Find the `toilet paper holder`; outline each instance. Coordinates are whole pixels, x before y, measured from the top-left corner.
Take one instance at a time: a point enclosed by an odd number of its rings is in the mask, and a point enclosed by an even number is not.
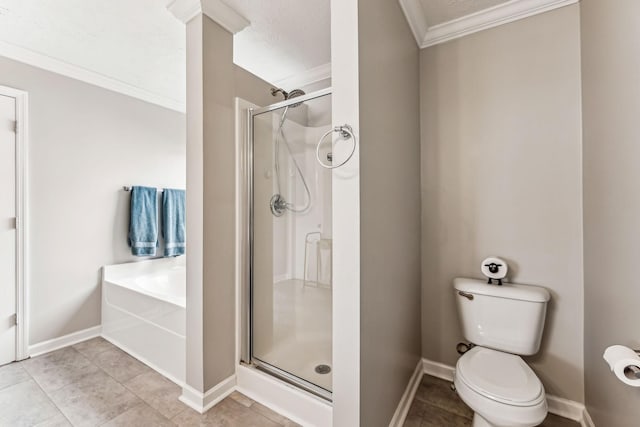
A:
[[[640,379],[640,369],[638,366],[630,365],[625,368],[624,372],[626,377],[630,379]]]
[[[625,366],[624,372],[626,377],[630,379],[640,379],[640,367],[634,365],[630,365],[626,367]],[[640,350],[638,350],[634,349],[633,351],[640,356]]]

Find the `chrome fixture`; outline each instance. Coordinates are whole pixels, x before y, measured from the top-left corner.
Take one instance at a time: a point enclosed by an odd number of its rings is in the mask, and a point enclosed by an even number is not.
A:
[[[625,366],[624,372],[625,376],[630,379],[640,379],[640,367],[634,365],[630,365],[626,367]],[[640,350],[638,350],[634,349],[633,351],[638,355],[640,356]]]
[[[323,134],[316,146],[316,158],[321,166],[327,169],[335,169],[340,167],[347,163],[351,159],[355,152],[356,146],[356,139],[355,135],[351,126],[347,124],[341,126],[337,126]],[[346,159],[341,163],[337,165],[333,165],[324,163],[321,159],[320,154],[320,149],[326,137],[332,134],[334,132],[339,133],[341,137],[345,140],[353,139],[353,144],[352,149],[350,153]],[[327,155],[327,159],[332,162],[333,158],[333,153],[330,153]]]
[[[473,294],[462,291],[458,291],[458,294],[461,296],[466,298],[471,301],[474,300],[474,296]]]
[[[321,364],[322,365],[317,365],[314,370],[315,370],[316,373],[321,374],[327,374],[331,372],[331,368],[329,365]]]
[[[630,366],[625,367],[624,372],[625,376],[630,379],[640,379],[640,368],[634,365],[630,365]]]
[[[294,372],[289,370],[290,366],[282,361],[260,351],[259,342],[268,330],[262,321],[261,308],[268,311],[273,309],[256,302],[260,294],[259,290],[271,291],[261,286],[269,286],[273,279],[270,275],[262,276],[262,271],[256,268],[261,262],[269,260],[273,253],[261,250],[267,234],[262,231],[270,229],[275,232],[275,221],[256,221],[257,218],[264,219],[274,211],[266,211],[268,203],[276,212],[281,211],[284,219],[289,208],[282,197],[276,197],[279,189],[272,181],[255,187],[254,175],[258,173],[268,179],[274,180],[275,176],[273,153],[275,149],[275,138],[279,139],[282,171],[280,178],[284,197],[289,197],[289,185],[298,173],[294,164],[285,152],[290,145],[290,154],[295,154],[298,160],[298,144],[303,142],[296,138],[289,141],[283,140],[279,127],[283,117],[283,110],[287,109],[287,118],[292,119],[287,108],[323,98],[331,95],[331,88],[327,88],[291,99],[282,100],[278,89],[273,90],[274,96],[278,94],[277,102],[268,106],[259,108],[247,108],[247,136],[243,167],[246,171],[243,181],[243,198],[246,202],[246,211],[241,213],[243,223],[241,257],[243,286],[242,291],[243,309],[241,315],[243,319],[241,346],[241,362],[281,380],[292,386],[314,395],[328,402],[332,401],[331,373],[321,375],[315,372],[315,368],[322,363],[331,368],[331,358],[322,357],[307,368]],[[296,183],[299,208],[304,204],[304,192],[297,181]],[[257,123],[258,116],[264,119],[260,124],[262,130],[267,126],[272,129],[255,133],[254,127]],[[312,172],[305,169],[303,179],[309,180],[309,189],[313,185]],[[306,220],[300,215],[289,215],[287,221],[293,222]],[[285,137],[292,137],[288,126],[293,124],[289,121],[287,127],[284,131]],[[319,188],[318,203],[325,201],[321,196],[323,188]],[[316,203],[315,190],[311,202],[314,207]],[[299,160],[301,169],[307,165]],[[286,96],[294,95],[294,90]],[[314,175],[320,170],[313,170]],[[255,148],[259,148],[255,156]]]
[[[274,216],[279,217],[283,215],[286,210],[296,213],[305,213],[311,206],[311,194],[307,183],[299,165],[292,153],[291,149],[283,129],[283,127],[289,108],[295,108],[301,105],[303,101],[291,104],[285,107],[279,122],[279,126],[275,133],[275,140],[274,167],[276,178],[277,193],[270,199],[270,209]],[[287,201],[281,193],[280,178],[280,164],[279,160],[280,144],[280,140],[282,140],[301,180],[306,193],[306,204],[302,207],[297,207]],[[276,96],[280,92],[286,100],[306,95],[306,93],[300,89],[294,89],[288,92],[280,88],[272,88],[271,91],[272,96]]]
[[[465,353],[475,346],[474,344],[470,343],[469,344],[462,342],[461,342],[456,345],[456,351],[461,355]]]
[[[134,186],[124,186],[122,187],[123,191],[128,192],[132,191],[133,187]],[[163,190],[162,188],[158,188],[157,191],[162,194]]]
[[[294,89],[289,92],[288,92],[281,88],[271,88],[271,92],[272,96],[276,96],[279,92],[280,93],[282,94],[285,100],[289,100],[289,99],[305,95],[307,94],[302,90],[300,89]],[[290,105],[293,108],[297,107],[303,103],[301,102]]]
[[[270,200],[270,207],[271,211],[274,216],[279,217],[283,215],[287,209],[287,203],[283,197],[279,194],[274,194]]]

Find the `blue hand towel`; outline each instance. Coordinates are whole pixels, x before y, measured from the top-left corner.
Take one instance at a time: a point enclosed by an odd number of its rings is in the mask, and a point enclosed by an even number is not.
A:
[[[185,190],[163,189],[163,224],[162,228],[165,245],[164,254],[165,257],[184,255],[186,247],[185,217]]]
[[[133,255],[140,256],[155,256],[158,239],[157,200],[157,189],[148,187],[134,186],[131,192],[130,225],[128,240]]]

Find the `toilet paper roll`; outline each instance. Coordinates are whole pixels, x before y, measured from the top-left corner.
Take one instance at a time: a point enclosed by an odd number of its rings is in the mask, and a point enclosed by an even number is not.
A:
[[[488,278],[493,279],[502,279],[506,277],[508,271],[508,267],[507,263],[503,260],[499,258],[495,257],[489,257],[484,260],[481,265],[481,270],[484,275]]]
[[[607,348],[604,353],[603,358],[609,365],[612,371],[621,382],[634,387],[640,387],[640,378],[635,378],[628,369],[629,366],[640,367],[640,358],[635,351],[627,347],[620,345],[614,345]]]

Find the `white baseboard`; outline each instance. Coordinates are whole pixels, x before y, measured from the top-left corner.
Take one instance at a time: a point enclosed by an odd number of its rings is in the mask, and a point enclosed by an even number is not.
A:
[[[547,394],[548,409],[550,413],[579,422],[584,427],[595,427],[585,407],[582,403],[577,402]],[[426,359],[423,359],[424,373],[447,381],[453,381],[455,368],[448,365]]]
[[[201,392],[193,388],[186,384],[183,384],[182,389],[182,394],[178,399],[188,406],[200,413],[204,413],[233,392],[236,388],[236,375],[232,375],[204,393]]]
[[[292,386],[253,368],[240,365],[236,369],[237,381],[237,390],[241,393],[297,423],[306,427],[332,427],[332,423],[333,409],[330,403],[320,398],[305,392],[296,387]]]
[[[393,417],[388,427],[402,427],[405,421],[414,398],[419,385],[424,374],[424,365],[422,360],[419,361],[408,383],[404,393],[401,398]]]
[[[45,341],[29,346],[29,356],[34,357],[69,346],[93,338],[100,336],[101,334],[102,327],[99,325],[56,338]]]
[[[595,427],[595,424],[589,414],[586,408],[585,407],[583,414],[581,422],[580,420],[581,427]]]
[[[581,403],[551,395],[547,395],[547,399],[548,409],[550,413],[566,418],[579,422],[582,422],[585,410],[585,406]]]
[[[441,363],[432,361],[427,359],[422,359],[424,371],[425,374],[442,379],[446,381],[453,381],[454,374],[455,368]]]

